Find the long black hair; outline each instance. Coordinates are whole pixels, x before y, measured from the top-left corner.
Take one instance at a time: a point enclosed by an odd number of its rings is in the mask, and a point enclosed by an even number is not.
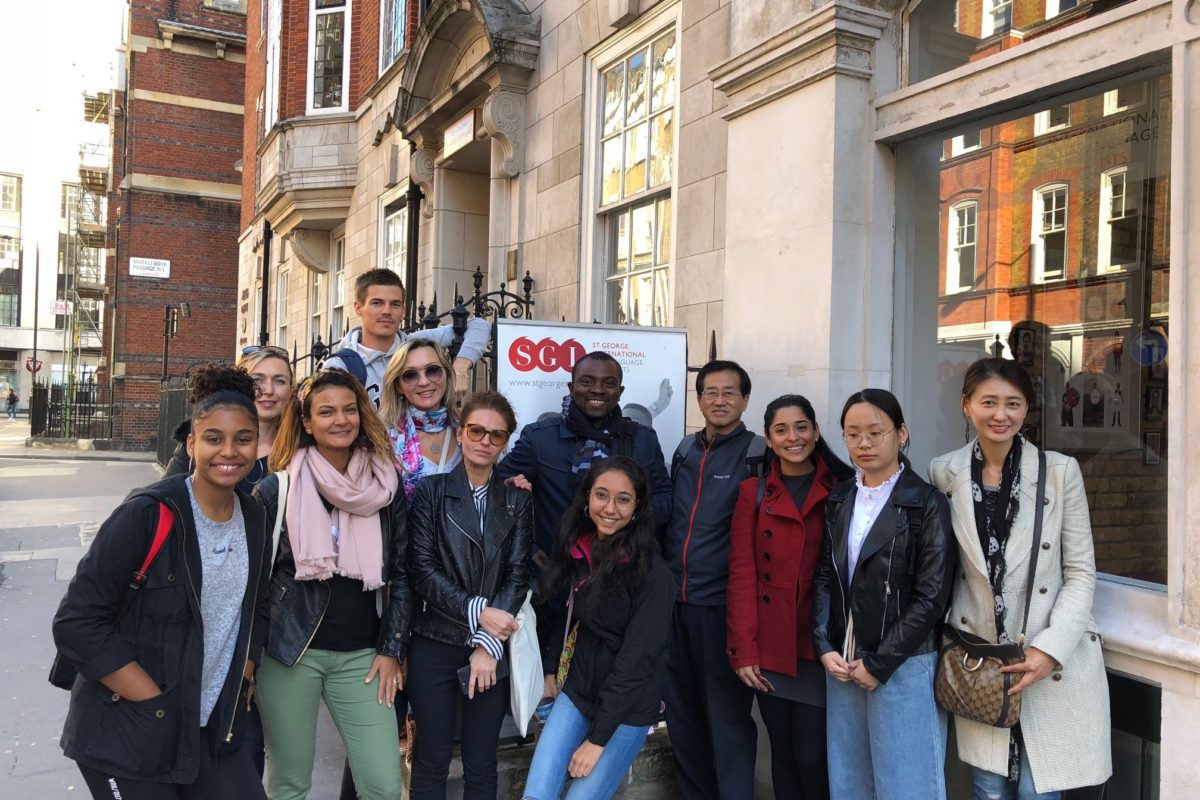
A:
[[[888,417],[896,430],[899,438],[899,428],[906,424],[901,406],[897,398],[888,390],[876,388],[865,388],[849,396],[843,407],[839,422],[844,431],[846,417],[851,407],[860,403],[866,403],[875,407]],[[898,456],[899,460],[907,469],[911,469],[912,465],[905,453],[911,442],[911,430],[909,437],[901,447]]]
[[[816,416],[811,402],[804,396],[797,394],[786,394],[772,400],[766,408],[764,415],[764,433],[768,436],[775,417],[781,409],[794,407],[800,409],[802,413],[813,425],[817,426]],[[854,476],[854,469],[841,460],[832,450],[822,434],[818,439],[813,450],[837,481],[845,480]]]
[[[545,575],[543,585],[549,598],[565,598],[570,592],[574,569],[571,551],[582,537],[595,534],[596,528],[587,513],[593,485],[600,476],[611,471],[623,472],[632,484],[636,498],[635,510],[628,525],[611,536],[592,542],[592,566],[589,579],[588,606],[600,601],[608,591],[618,587],[628,587],[635,594],[650,576],[656,541],[650,482],[646,472],[632,459],[621,455],[597,461],[588,471],[564,517],[558,533],[550,568]]]

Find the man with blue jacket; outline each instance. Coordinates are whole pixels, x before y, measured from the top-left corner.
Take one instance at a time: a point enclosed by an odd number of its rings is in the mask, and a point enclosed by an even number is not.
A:
[[[532,485],[534,509],[534,561],[540,568],[548,562],[561,521],[588,469],[598,459],[619,455],[631,457],[648,472],[653,494],[652,503],[657,525],[664,528],[671,511],[671,485],[656,431],[622,416],[618,403],[623,392],[623,370],[614,357],[600,350],[585,355],[575,363],[561,415],[526,425],[511,452],[495,467],[503,479],[521,475]],[[542,644],[548,691],[561,648],[564,619],[548,619],[558,614],[539,613],[539,638]]]
[[[685,800],[739,800],[753,797],[757,728],[752,716],[753,691],[741,682],[729,665],[726,652],[726,595],[731,524],[741,482],[760,471],[767,447],[764,439],[747,429],[741,418],[750,399],[751,381],[746,371],[735,362],[713,360],[700,369],[696,379],[697,400],[706,426],[680,443],[672,460],[673,507],[664,543],[664,557],[676,577],[679,588],[674,611],[665,694],[667,718],[680,793]]]

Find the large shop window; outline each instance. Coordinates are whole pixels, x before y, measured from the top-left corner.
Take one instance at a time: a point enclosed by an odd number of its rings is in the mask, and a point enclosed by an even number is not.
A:
[[[347,88],[349,76],[349,40],[347,36],[350,8],[348,0],[310,0],[309,73],[309,112],[347,110]]]
[[[1130,1],[1125,0],[980,0],[916,0],[908,14],[908,82],[915,83],[996,53],[1018,47],[1050,32],[1089,18]]]
[[[676,32],[672,29],[640,46],[603,70],[600,77],[600,199],[602,226],[608,241],[605,275],[607,321],[643,325],[669,325],[670,274],[672,230],[671,193],[675,170],[676,108],[678,89],[678,52]]]
[[[1023,431],[1031,441],[1079,459],[1087,488],[1099,571],[1160,584],[1167,575],[1167,380],[1170,326],[1169,283],[1170,77],[1142,77],[1123,86],[1099,86],[1089,97],[1047,103],[983,122],[982,147],[948,158],[956,131],[907,143],[898,149],[898,189],[913,200],[898,205],[898,297],[908,297],[909,311],[898,320],[896,360],[911,420],[914,463],[925,464],[935,455],[957,449],[967,440],[960,400],[962,373],[977,358],[995,354],[1019,361],[1032,375],[1038,394]],[[1042,112],[1069,106],[1070,126],[1052,136],[1039,136],[1036,119]],[[1114,98],[1132,102],[1125,112],[1113,114]]]

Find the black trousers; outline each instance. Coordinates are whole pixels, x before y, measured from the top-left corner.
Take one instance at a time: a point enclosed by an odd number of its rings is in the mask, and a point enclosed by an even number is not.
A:
[[[830,800],[826,755],[826,710],[822,707],[787,700],[760,693],[757,697],[761,717],[768,732],[770,743],[774,797],[798,800]]]
[[[79,769],[94,800],[266,800],[265,791],[250,754],[244,746],[235,751],[214,761],[202,757],[198,778],[193,783],[185,785],[134,780],[113,776],[104,772],[80,765]],[[207,734],[201,733],[201,742],[207,741]]]
[[[456,706],[462,701],[461,749],[464,779],[463,800],[495,800],[498,788],[497,767],[497,748],[500,730],[509,705],[509,682],[506,677],[490,689],[469,700],[462,694],[457,675],[458,669],[467,665],[474,648],[447,644],[418,635],[413,635],[409,653],[408,692],[416,727],[410,794],[410,800],[444,800],[455,738]]]
[[[755,763],[757,746],[757,728],[751,714],[754,693],[738,679],[729,664],[726,654],[726,608],[722,606],[702,606],[676,602],[669,652],[669,665],[665,689],[667,722],[675,761],[677,783],[684,800],[742,800],[753,797]]]

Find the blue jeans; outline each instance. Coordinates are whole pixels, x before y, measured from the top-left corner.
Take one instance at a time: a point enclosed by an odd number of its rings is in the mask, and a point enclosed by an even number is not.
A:
[[[1007,776],[997,774],[978,768],[972,768],[974,800],[1061,800],[1063,792],[1038,793],[1035,787],[1028,757],[1022,745],[1020,756],[1020,768],[1019,781],[1015,784],[1007,780]]]
[[[863,690],[852,682],[844,683],[827,676],[827,720],[830,793],[832,797],[860,800],[945,800],[944,768],[946,733],[946,719],[936,706],[933,689],[937,652],[909,657],[874,693]]]
[[[572,756],[585,739],[591,723],[574,705],[565,693],[560,693],[554,704],[535,751],[523,795],[526,800],[558,800],[568,776],[567,771]],[[620,725],[607,744],[588,777],[572,780],[566,795],[567,800],[607,800],[616,792],[644,744],[647,734],[647,726]]]

